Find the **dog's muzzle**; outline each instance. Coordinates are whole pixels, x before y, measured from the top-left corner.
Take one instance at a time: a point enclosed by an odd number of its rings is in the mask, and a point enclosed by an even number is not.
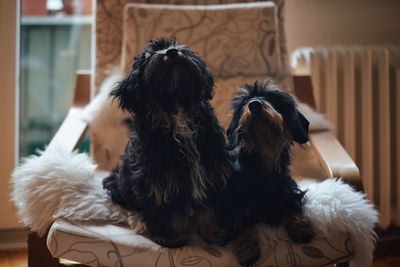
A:
[[[263,105],[261,101],[259,100],[251,100],[248,105],[250,112],[254,115],[258,114],[262,111]]]
[[[183,59],[182,54],[177,48],[169,48],[169,49],[165,51],[164,58],[163,57],[164,62],[171,63],[178,63],[176,62]]]
[[[172,59],[178,56],[179,55],[179,51],[175,48],[171,48],[166,51],[166,56]]]
[[[275,110],[272,105],[265,101],[258,99],[252,99],[247,103],[248,112],[246,121],[256,123],[253,126],[261,123],[269,125],[271,128],[275,128],[275,130],[283,130],[283,120],[282,115]]]

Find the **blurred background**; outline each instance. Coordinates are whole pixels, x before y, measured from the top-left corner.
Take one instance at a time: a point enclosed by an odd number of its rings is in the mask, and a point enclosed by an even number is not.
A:
[[[400,226],[400,199],[397,195],[400,190],[400,177],[399,135],[400,115],[396,98],[400,93],[399,73],[400,29],[400,0],[285,0],[285,25],[288,55],[292,55],[292,72],[312,76],[314,87],[325,88],[315,92],[318,110],[327,114],[329,119],[339,126],[335,130],[336,135],[360,168],[362,177],[369,175],[378,178],[369,182],[369,197],[373,198],[374,186],[376,193],[376,203],[390,199],[380,225],[387,229],[393,221]],[[5,131],[0,134],[3,145],[0,186],[0,209],[2,213],[0,220],[0,248],[16,240],[12,246],[18,247],[26,245],[19,239],[26,234],[26,230],[16,217],[15,209],[9,201],[9,181],[10,173],[17,161],[44,148],[60,125],[72,103],[76,71],[80,69],[93,70],[95,0],[20,0],[17,5],[12,1],[1,0],[0,5],[0,32],[3,37],[0,42],[1,57],[5,62],[3,70],[15,68],[19,74],[19,92],[2,90],[0,99],[2,108],[8,107],[12,115],[19,116],[18,126],[14,128],[14,121],[4,119]],[[373,152],[366,162],[363,156],[367,152],[360,150],[362,137],[367,134],[356,122],[364,114],[361,108],[354,110],[353,118],[346,111],[362,98],[355,98],[351,104],[344,103],[348,92],[340,89],[345,82],[344,69],[336,68],[349,58],[359,62],[365,53],[370,55],[371,91],[371,105],[364,108],[381,116],[372,115],[370,125],[374,136],[367,140]],[[359,83],[354,87],[355,97],[359,96],[363,63],[354,68]],[[15,25],[19,34],[19,43],[7,42],[16,35],[9,21],[15,21],[19,17],[19,24]],[[383,74],[379,57],[371,53],[382,54],[388,70]],[[384,102],[374,103],[373,98],[388,100],[387,110]],[[384,75],[389,83],[385,86],[378,85]],[[389,135],[372,129],[372,127],[387,129]],[[13,62],[15,53],[14,49],[19,51],[19,62]],[[335,92],[336,100],[328,95],[327,91]],[[11,103],[19,95],[18,107]],[[373,168],[367,161],[380,163]],[[19,15],[13,14],[17,6]],[[349,124],[349,117],[353,120],[353,124]],[[13,137],[18,145],[14,147]],[[342,56],[350,52],[350,57]],[[331,64],[336,64],[333,72]]]
[[[92,16],[92,0],[21,0],[20,63],[20,127],[19,156],[23,157],[36,153],[38,149],[43,149],[58,128],[72,102],[76,69],[91,69],[91,42]]]
[[[36,153],[37,149],[43,148],[54,134],[71,104],[76,69],[91,69],[92,13],[92,0],[21,0],[20,43],[20,139],[19,152],[21,157]],[[400,21],[398,17],[400,5],[398,0],[286,0],[286,18],[285,22],[288,51],[289,55],[299,47],[307,46],[360,45],[384,45],[400,43]]]

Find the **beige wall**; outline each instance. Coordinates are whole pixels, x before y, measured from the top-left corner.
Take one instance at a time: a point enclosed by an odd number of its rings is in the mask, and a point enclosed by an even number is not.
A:
[[[289,53],[301,46],[329,45],[372,44],[396,44],[400,46],[400,1],[396,0],[286,0],[286,20],[285,24],[288,48]]]
[[[23,226],[18,223],[15,214],[15,208],[9,200],[10,189],[9,184],[10,173],[14,167],[15,149],[15,95],[16,77],[15,73],[16,67],[16,31],[17,1],[0,1],[0,65],[0,79],[1,83],[0,94],[0,112],[1,116],[0,147],[0,211],[0,228],[13,228]]]

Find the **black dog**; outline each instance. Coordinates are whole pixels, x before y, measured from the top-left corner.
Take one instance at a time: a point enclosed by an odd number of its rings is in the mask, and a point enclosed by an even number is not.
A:
[[[122,162],[102,183],[114,202],[141,216],[144,228],[137,230],[162,246],[177,247],[190,242],[193,218],[203,206],[210,192],[218,192],[224,188],[230,176],[230,169],[226,154],[226,146],[223,130],[219,125],[209,101],[213,96],[214,81],[204,62],[192,51],[173,40],[160,39],[150,42],[144,50],[135,58],[129,75],[111,92],[111,96],[117,99],[122,109],[132,113],[132,133],[122,158]]]
[[[232,163],[234,170],[233,175],[224,193],[216,199],[212,205],[216,206],[216,216],[221,227],[229,230],[234,241],[233,248],[236,255],[242,265],[251,265],[257,261],[260,255],[258,236],[255,226],[258,222],[273,225],[283,225],[290,239],[295,242],[304,243],[308,242],[314,237],[309,220],[303,216],[302,206],[305,192],[300,190],[290,175],[288,167],[290,163],[290,148],[294,141],[304,145],[308,140],[308,122],[296,108],[296,103],[291,96],[277,89],[270,88],[269,84],[260,84],[256,82],[253,86],[245,85],[242,92],[233,100],[233,117],[227,132]]]

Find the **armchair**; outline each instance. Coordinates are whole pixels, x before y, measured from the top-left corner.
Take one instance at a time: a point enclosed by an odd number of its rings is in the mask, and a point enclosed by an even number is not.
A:
[[[216,94],[212,104],[221,123],[226,126],[229,120],[228,108],[231,97],[242,83],[273,78],[278,82],[279,86],[296,95],[298,99],[314,107],[314,101],[310,77],[293,77],[289,75],[283,31],[283,1],[264,3],[241,4],[230,6],[153,6],[138,4],[128,4],[124,1],[98,1],[96,23],[96,70],[93,78],[95,87],[91,89],[96,92],[106,77],[117,69],[126,72],[132,58],[144,45],[149,39],[159,36],[176,36],[180,42],[187,44],[203,57],[216,77]],[[148,264],[153,266],[178,265],[186,266],[206,263],[223,266],[236,266],[230,251],[224,248],[202,247],[186,248],[180,251],[159,248],[146,250],[130,245],[126,238],[138,238],[126,228],[105,223],[80,223],[57,220],[51,228],[47,238],[47,243],[52,255],[94,266],[98,265],[125,264],[130,260],[139,260],[138,265],[143,266]],[[310,145],[294,150],[302,155],[294,155],[294,166],[303,165],[302,161],[306,157],[311,167],[300,170],[292,169],[296,177],[306,177],[322,180],[326,178],[343,177],[344,181],[362,191],[362,184],[357,167],[340,144],[328,129],[310,132]],[[275,263],[279,261],[294,264],[299,263],[299,254],[309,256],[303,263],[308,266],[348,262],[353,256],[352,240],[346,233],[331,239],[316,239],[308,246],[303,247],[287,243],[278,230],[267,233],[283,240],[274,249]],[[90,89],[89,74],[77,74],[74,104],[49,146],[62,146],[71,151],[77,148],[90,125],[78,115],[89,101]],[[60,266],[60,263],[51,256],[43,245],[44,239],[40,239],[42,252],[31,252],[38,244],[37,234],[32,232],[28,238],[29,254],[29,266]],[[108,170],[115,159],[104,155],[108,153],[106,146],[98,141],[107,142],[103,137],[92,141],[91,158],[98,164],[99,169]],[[104,27],[105,21],[118,17],[113,23],[114,31],[109,32],[118,45],[106,43],[105,31],[109,26]],[[273,264],[265,255],[273,255],[268,246],[260,265]],[[204,39],[202,33],[213,30],[213,36]],[[231,36],[223,36],[222,32],[232,34]],[[225,20],[224,24],[218,24],[221,19]],[[123,241],[117,237],[127,236]],[[102,135],[98,132],[91,134]]]

